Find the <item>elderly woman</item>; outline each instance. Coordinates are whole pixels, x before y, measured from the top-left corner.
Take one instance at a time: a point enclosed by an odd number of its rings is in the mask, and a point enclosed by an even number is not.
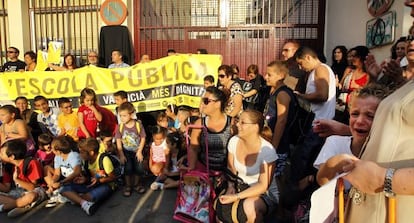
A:
[[[238,135],[231,138],[228,147],[229,152],[228,159],[228,167],[231,172],[239,176],[249,187],[243,191],[237,193],[229,188],[225,195],[221,195],[219,198],[221,204],[229,204],[238,202],[237,213],[238,222],[263,222],[263,216],[268,212],[270,208],[275,207],[278,202],[278,195],[277,188],[274,181],[272,181],[273,172],[276,165],[277,156],[274,148],[271,143],[265,140],[261,135],[264,125],[264,120],[263,116],[260,112],[253,110],[246,110],[241,114],[237,123]],[[229,218],[234,221],[228,214],[217,213],[219,220],[227,222]],[[218,212],[225,209],[217,209]]]

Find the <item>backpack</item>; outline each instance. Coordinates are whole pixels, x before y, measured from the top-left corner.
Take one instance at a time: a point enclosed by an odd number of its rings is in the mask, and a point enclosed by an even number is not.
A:
[[[108,157],[111,161],[114,169],[113,168],[113,172],[117,179],[122,177],[123,173],[123,167],[119,159],[116,155],[109,152],[105,152],[101,154],[99,160],[98,159],[99,170],[104,170],[103,161],[104,157]]]
[[[287,127],[290,131],[290,138],[289,140],[290,144],[296,145],[300,143],[303,139],[305,135],[312,127],[312,125],[315,115],[310,109],[310,105],[305,101],[292,93],[293,95],[295,111],[294,115],[293,120]]]
[[[116,178],[114,182],[118,185],[120,185],[122,182],[123,171],[124,169],[119,159],[116,155],[109,152],[104,152],[99,156],[98,165],[99,170],[104,172],[104,168],[103,159],[107,156],[110,160],[113,166],[113,172]],[[89,170],[88,169],[88,162],[84,162],[83,164],[83,168],[86,174],[86,176],[92,177]]]
[[[140,134],[140,129],[141,131],[140,127],[140,124],[138,120],[135,120],[135,126],[137,130],[138,134]],[[121,137],[123,132],[124,127],[124,123],[120,123],[119,126],[119,132],[121,133]]]

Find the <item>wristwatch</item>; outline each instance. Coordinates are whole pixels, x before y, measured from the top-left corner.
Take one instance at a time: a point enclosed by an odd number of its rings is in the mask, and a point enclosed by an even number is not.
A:
[[[392,198],[396,196],[392,189],[392,181],[395,171],[396,170],[392,168],[388,168],[386,171],[384,182],[384,189],[383,191],[385,196],[389,198]]]

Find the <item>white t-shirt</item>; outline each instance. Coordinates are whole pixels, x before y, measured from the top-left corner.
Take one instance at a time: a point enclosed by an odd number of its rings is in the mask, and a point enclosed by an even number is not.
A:
[[[315,168],[319,169],[321,164],[323,164],[330,158],[336,155],[341,154],[351,154],[352,156],[351,145],[351,136],[340,136],[334,135],[327,138],[318,156],[313,164]]]
[[[81,165],[81,159],[79,153],[72,151],[68,154],[68,156],[66,160],[65,160],[60,156],[55,156],[54,161],[54,167],[55,169],[60,168],[61,174],[63,176],[66,178],[68,176],[73,173],[75,166],[79,165],[80,167]]]
[[[237,144],[240,139],[238,136],[233,136],[230,140],[228,144],[228,152],[233,154],[234,160],[234,166],[237,172],[239,177],[246,183],[250,185],[254,184],[254,183],[258,182],[259,177],[260,173],[260,168],[261,164],[273,162],[277,160],[277,156],[276,151],[272,145],[267,141],[261,138],[261,148],[257,157],[255,164],[251,166],[246,166],[238,161],[235,155],[237,148]]]
[[[314,120],[321,119],[333,119],[335,114],[336,98],[336,82],[335,75],[332,70],[329,66],[325,64],[320,64],[323,66],[327,69],[328,69],[329,74],[328,93],[328,97],[327,101],[318,103],[311,102],[311,110],[315,113],[315,117]],[[316,90],[315,79],[315,70],[313,70],[309,75],[307,82],[306,89],[306,94],[310,94],[315,92]]]

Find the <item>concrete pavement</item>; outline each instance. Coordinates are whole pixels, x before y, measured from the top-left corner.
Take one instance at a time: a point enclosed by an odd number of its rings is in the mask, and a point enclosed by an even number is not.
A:
[[[92,216],[87,216],[85,212],[78,206],[73,205],[69,203],[65,204],[60,204],[53,208],[45,208],[46,201],[39,205],[20,217],[14,218],[8,218],[6,213],[0,213],[0,223],[41,223],[52,223],[56,222],[61,223],[71,223],[75,222],[88,223],[142,223],[165,223],[176,222],[172,218],[175,205],[176,193],[175,189],[171,190],[153,191],[149,189],[145,194],[139,194],[135,192],[129,197],[122,197],[122,190],[117,191],[99,207],[98,211]]]

